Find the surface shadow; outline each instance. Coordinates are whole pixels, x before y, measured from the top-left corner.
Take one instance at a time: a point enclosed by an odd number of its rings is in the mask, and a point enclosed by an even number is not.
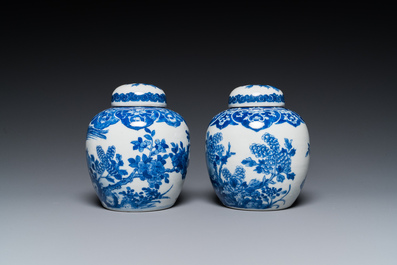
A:
[[[88,203],[86,204],[96,207],[104,208],[103,207],[99,199],[95,193],[93,192],[88,192],[84,194],[83,193],[82,198],[83,202]]]
[[[298,197],[295,201],[289,208],[292,208],[301,207],[308,204],[312,203],[317,200],[317,196],[313,192],[307,191],[301,191],[301,192]]]
[[[179,196],[174,205],[174,207],[177,207],[188,203],[192,201],[197,200],[205,201],[211,204],[215,204],[219,206],[223,206],[223,205],[216,195],[213,189],[203,190],[202,189],[198,190],[188,189],[190,190],[182,190],[181,194]]]
[[[216,205],[221,207],[225,207],[219,199],[216,194],[213,190],[182,190],[182,191],[175,203],[173,207],[178,207],[191,202],[191,201],[198,200],[205,201],[208,203]],[[308,191],[302,191],[296,200],[289,208],[301,207],[312,203],[318,199],[315,193]],[[82,195],[82,201],[89,205],[96,207],[103,208],[103,207],[99,199],[95,193],[88,192]]]
[[[193,190],[189,189],[191,190],[183,190],[177,199],[173,207],[178,207],[191,202],[192,201],[199,200],[206,201],[212,204],[216,204],[220,206],[224,205],[221,203],[213,190],[204,191],[203,193],[203,190]],[[102,208],[104,208],[96,194],[93,192],[87,192],[81,196],[81,200],[85,203],[92,206]]]
[[[212,204],[223,207],[225,207],[223,203],[221,202],[216,194],[213,190],[209,190],[211,191],[208,191],[205,198],[207,199],[205,200]]]

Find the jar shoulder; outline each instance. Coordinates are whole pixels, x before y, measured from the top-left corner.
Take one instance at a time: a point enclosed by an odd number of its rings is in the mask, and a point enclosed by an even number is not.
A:
[[[122,113],[122,114],[127,116],[140,115],[149,115],[155,113],[167,114],[172,115],[178,116],[183,119],[183,117],[178,113],[177,112],[167,108],[161,107],[152,107],[136,106],[132,106],[130,107],[114,107],[103,110],[94,116],[93,120],[94,119],[98,116],[105,116],[118,114]]]
[[[291,110],[285,108],[279,107],[252,107],[248,108],[232,108],[225,110],[214,116],[209,125],[209,127],[214,126],[219,129],[223,129],[229,126],[234,126],[241,125],[250,129],[257,131],[267,128],[274,124],[279,124],[286,123],[290,125],[296,127],[306,123],[304,121],[298,114]]]
[[[172,110],[166,108],[156,107],[115,107],[113,108],[106,109],[100,112],[92,119],[90,124],[95,126],[110,125],[114,122],[124,119],[132,117],[139,117],[147,119],[153,119],[159,122],[164,121],[164,119],[171,120],[175,119],[176,120],[185,122],[184,118],[178,113]]]
[[[122,126],[123,128],[130,129],[137,131],[144,129],[156,124],[169,127],[180,129],[184,131],[188,130],[186,122],[181,115],[169,109],[154,107],[116,107],[114,108],[106,109],[97,114],[91,121],[89,125],[87,138],[94,138],[100,136],[103,138],[106,133],[114,126]]]

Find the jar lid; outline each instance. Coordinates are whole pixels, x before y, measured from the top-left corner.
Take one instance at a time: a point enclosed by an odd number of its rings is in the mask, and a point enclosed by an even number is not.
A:
[[[268,85],[246,85],[235,88],[230,94],[229,99],[229,108],[236,107],[243,107],[266,106],[281,106],[279,107],[285,106],[284,97],[282,91],[275,87]]]
[[[112,94],[111,105],[116,107],[125,106],[147,106],[166,107],[166,96],[163,90],[155,86],[147,84],[137,83],[127,84],[117,87]]]

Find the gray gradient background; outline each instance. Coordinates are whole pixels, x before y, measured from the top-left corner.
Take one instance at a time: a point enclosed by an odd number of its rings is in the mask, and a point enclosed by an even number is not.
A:
[[[308,11],[303,8],[290,11],[263,6],[259,8],[194,8],[172,12],[160,9],[131,7],[120,10],[111,9],[105,3],[91,6],[56,6],[50,10],[27,7],[14,13],[3,10],[1,51],[0,178],[0,264],[209,264],[397,264],[396,128],[397,43],[394,13],[366,9],[343,10],[326,8]],[[85,160],[85,136],[88,123],[94,115],[110,106],[111,92],[119,85],[132,82],[150,83],[160,87],[167,93],[168,107],[184,116],[191,131],[191,158],[186,181],[181,195],[174,207],[163,211],[143,213],[121,213],[105,210],[100,204],[90,183]],[[305,186],[297,202],[287,210],[268,212],[253,212],[233,210],[223,207],[214,194],[207,174],[204,156],[204,139],[207,126],[212,117],[227,107],[228,95],[233,88],[246,84],[271,84],[283,90],[288,108],[300,114],[308,125],[311,138],[311,165]]]

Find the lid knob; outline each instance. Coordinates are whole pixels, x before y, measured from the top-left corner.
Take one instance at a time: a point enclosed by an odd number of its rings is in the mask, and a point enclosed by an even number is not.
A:
[[[281,90],[275,87],[268,85],[246,85],[235,88],[230,94],[229,97],[229,108],[238,107],[243,107],[266,106],[278,106],[280,107],[285,106],[284,98],[283,94]]]
[[[113,91],[111,102],[111,106],[117,107],[126,106],[145,106],[166,107],[166,96],[163,90],[155,86],[147,84],[137,83],[127,84],[118,87]]]

